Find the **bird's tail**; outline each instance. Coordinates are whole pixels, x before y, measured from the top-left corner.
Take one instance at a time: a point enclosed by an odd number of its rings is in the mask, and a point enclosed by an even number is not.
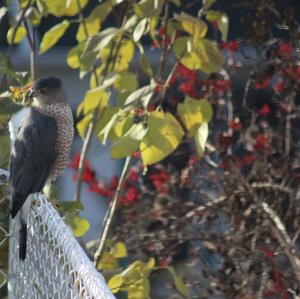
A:
[[[24,261],[26,257],[27,239],[27,225],[25,221],[21,219],[21,225],[19,235],[19,259],[23,261]]]

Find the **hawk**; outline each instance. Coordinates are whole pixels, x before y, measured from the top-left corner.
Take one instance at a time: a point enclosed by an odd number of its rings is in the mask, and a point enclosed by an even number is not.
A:
[[[10,176],[12,188],[12,204],[11,215],[13,219],[20,210],[19,259],[24,260],[26,256],[27,223],[27,215],[24,216],[21,209],[30,194],[41,192],[44,186],[57,178],[63,172],[65,167],[69,160],[70,150],[74,133],[74,124],[71,110],[65,89],[63,88],[61,80],[53,77],[40,79],[33,83],[30,95],[34,100],[29,112],[22,123],[19,129],[15,140],[13,146],[10,163]]]

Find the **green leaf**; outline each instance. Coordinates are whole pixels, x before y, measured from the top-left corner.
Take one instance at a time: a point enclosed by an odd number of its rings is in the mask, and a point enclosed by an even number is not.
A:
[[[131,29],[135,26],[136,26],[137,23],[139,19],[137,15],[136,16],[135,14],[131,16],[125,23],[124,27],[123,27],[125,31],[129,31]]]
[[[140,3],[134,4],[134,9],[137,15],[141,17],[148,17],[159,16],[163,7],[164,1],[162,0],[142,0],[138,2]]]
[[[63,218],[66,224],[71,227],[72,230],[75,237],[81,237],[86,234],[87,231],[89,230],[90,226],[89,222],[84,218],[81,217],[76,214],[71,213],[67,213]]]
[[[223,41],[227,41],[228,37],[229,21],[228,15],[224,14],[223,15],[219,21],[218,22],[218,26],[221,32],[222,39]]]
[[[223,57],[215,42],[205,39],[201,39],[196,43],[192,43],[191,39],[185,37],[181,37],[175,41],[173,48],[175,54],[178,59],[180,59],[180,62],[190,69],[201,70],[205,73],[209,74],[214,72],[218,72],[222,68],[223,64]]]
[[[13,42],[13,44],[17,44],[21,42],[25,37],[27,33],[26,28],[23,26],[19,26],[16,31],[15,31],[15,27],[10,27],[7,33],[7,41],[10,46]],[[15,36],[12,35],[14,35],[14,31],[15,32]]]
[[[35,1],[29,0],[20,0],[19,3],[21,8],[29,7],[28,6],[29,4],[33,5]]]
[[[78,3],[77,2],[78,0],[67,0],[69,1],[63,0],[45,0],[48,12],[58,17],[65,16],[74,16],[78,14],[80,10],[84,8],[88,2],[88,0],[79,0],[80,5],[80,7],[78,7]]]
[[[183,130],[181,126],[172,114],[158,111],[154,111],[156,112],[151,112],[148,118],[148,130],[140,145],[140,150],[143,162],[145,166],[154,164],[164,159],[175,150],[181,141],[184,134]]]
[[[87,71],[91,69],[94,65],[97,58],[98,53],[108,45],[112,40],[115,36],[118,31],[116,28],[111,27],[104,30],[100,33],[92,36],[87,40],[86,45],[81,55],[80,59],[81,65],[81,69]]]
[[[193,43],[197,43],[200,39],[204,38],[207,32],[207,27],[206,23],[199,19],[187,14],[183,12],[182,11],[180,15],[176,14],[175,17],[181,24],[184,30],[189,33],[192,37]]]
[[[217,22],[220,32],[221,32],[222,40],[227,41],[229,24],[229,20],[228,16],[224,13],[219,11],[213,10],[209,10],[207,13],[206,18],[208,21]]]
[[[127,256],[127,250],[126,246],[124,242],[118,242],[114,245],[113,250],[113,254],[115,258],[123,258]]]
[[[0,133],[0,168],[5,168],[8,166],[10,155],[11,150],[10,143],[10,136],[8,132],[4,132],[6,133]]]
[[[98,17],[101,23],[105,20],[112,10],[112,9],[116,3],[116,1],[110,0],[103,2],[95,7],[91,13],[90,16],[94,17],[94,18]]]
[[[210,122],[212,118],[213,114],[213,110],[212,106],[208,100],[204,99],[203,99],[199,101],[199,103],[201,110],[204,123],[205,122]]]
[[[196,100],[187,96],[186,95],[184,102],[177,105],[177,111],[183,123],[188,131],[190,136],[193,136],[195,132],[199,126],[204,120],[203,113],[201,109],[201,105],[199,100]]]
[[[131,92],[137,89],[138,85],[138,82],[137,75],[129,71],[125,71],[118,74],[117,75],[114,84],[115,89],[116,89],[120,92]]]
[[[209,9],[217,0],[202,0],[203,5],[202,9],[205,11]]]
[[[173,280],[175,286],[178,291],[186,298],[191,298],[189,292],[188,288],[186,286],[180,277],[178,276],[173,267],[168,267],[167,269],[171,276]]]
[[[80,43],[76,46],[72,48],[69,51],[67,55],[67,63],[70,68],[79,68],[80,66],[80,57],[82,53],[85,46],[85,45],[84,41],[83,43]]]
[[[113,294],[114,292],[114,294],[119,292],[124,282],[124,278],[119,274],[115,275],[108,281],[108,286],[112,292]]]
[[[64,212],[73,213],[79,211],[77,210],[81,210],[81,212],[84,208],[81,202],[77,201],[58,201],[57,204],[60,210],[62,210]]]
[[[205,151],[205,147],[208,135],[209,129],[208,130],[208,125],[205,121],[204,124],[203,122],[195,133],[194,137],[197,151],[198,156],[201,158],[203,155]]]
[[[4,17],[8,10],[7,7],[2,6],[0,9],[0,21],[1,21],[3,17]]]
[[[144,125],[140,123],[138,124],[133,124],[131,128],[125,133],[125,135],[113,143],[111,150],[111,155],[113,159],[117,159],[129,156],[133,153],[138,150],[141,141],[144,137],[147,131],[144,127]]]
[[[42,16],[36,8],[32,8],[32,11],[30,19],[31,19],[31,24],[35,27],[39,26],[41,22]]]
[[[98,136],[99,140],[103,143],[104,141],[104,137],[106,133],[107,128],[106,128],[112,119],[116,120],[119,110],[119,108],[115,107],[109,107],[107,108],[106,108],[102,111],[99,119],[96,125],[95,131]],[[108,138],[110,132],[108,132],[106,138]]]
[[[148,24],[148,20],[147,18],[143,18],[138,24],[134,30],[133,35],[133,40],[136,42],[138,42],[141,38],[147,31]]]
[[[177,6],[178,7],[182,6],[181,5],[181,0],[170,0],[170,2],[171,2]]]
[[[144,107],[147,107],[151,97],[152,97],[154,89],[155,88],[154,85],[147,85],[138,89],[129,95],[126,100],[124,104],[124,106],[130,107],[134,106],[138,106],[139,104],[143,104]]]
[[[7,98],[3,97],[0,97],[0,115],[11,115],[19,111],[24,108],[24,106],[16,103]]]
[[[141,55],[140,64],[141,68],[144,72],[147,75],[151,78],[153,78],[153,73],[149,62],[147,57],[143,52]]]
[[[40,53],[44,53],[56,44],[58,41],[64,34],[70,25],[69,21],[65,20],[64,21],[56,25],[46,32],[43,37],[40,46]]]
[[[194,56],[198,59],[199,63],[199,68],[204,72],[208,74],[212,73],[217,72],[222,68],[224,61],[223,62],[223,57],[216,43],[207,39],[202,39],[204,40],[200,40],[196,47],[195,47],[193,51],[192,56]]]
[[[190,39],[187,37],[180,37],[176,39],[173,46],[173,50],[177,58],[179,59],[183,58],[181,57],[188,52],[187,47],[188,42],[190,42]]]
[[[116,129],[115,126],[119,116],[118,112],[117,112],[111,116],[111,117],[100,132],[99,131],[98,137],[104,146],[106,143],[108,138],[111,138],[109,137],[113,135],[112,134],[111,132],[113,128]],[[119,111],[119,109],[116,110]]]

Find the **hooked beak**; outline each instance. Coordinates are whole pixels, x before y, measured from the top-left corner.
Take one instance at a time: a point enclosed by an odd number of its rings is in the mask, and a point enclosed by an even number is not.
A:
[[[31,89],[29,95],[30,100],[32,100],[36,95],[36,93],[34,89]]]

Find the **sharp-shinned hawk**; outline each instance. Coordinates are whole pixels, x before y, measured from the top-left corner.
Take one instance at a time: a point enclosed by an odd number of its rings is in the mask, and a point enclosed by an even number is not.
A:
[[[10,175],[12,186],[12,207],[11,214],[13,219],[21,209],[20,218],[21,223],[19,241],[19,259],[24,260],[26,256],[27,221],[27,215],[22,215],[22,208],[28,196],[33,193],[41,192],[45,184],[55,180],[58,175],[61,175],[69,159],[70,149],[74,133],[73,119],[71,109],[67,99],[67,95],[60,80],[53,77],[38,80],[32,85],[31,96],[35,98],[32,106],[27,116],[22,123],[20,127],[13,147],[10,164]]]

